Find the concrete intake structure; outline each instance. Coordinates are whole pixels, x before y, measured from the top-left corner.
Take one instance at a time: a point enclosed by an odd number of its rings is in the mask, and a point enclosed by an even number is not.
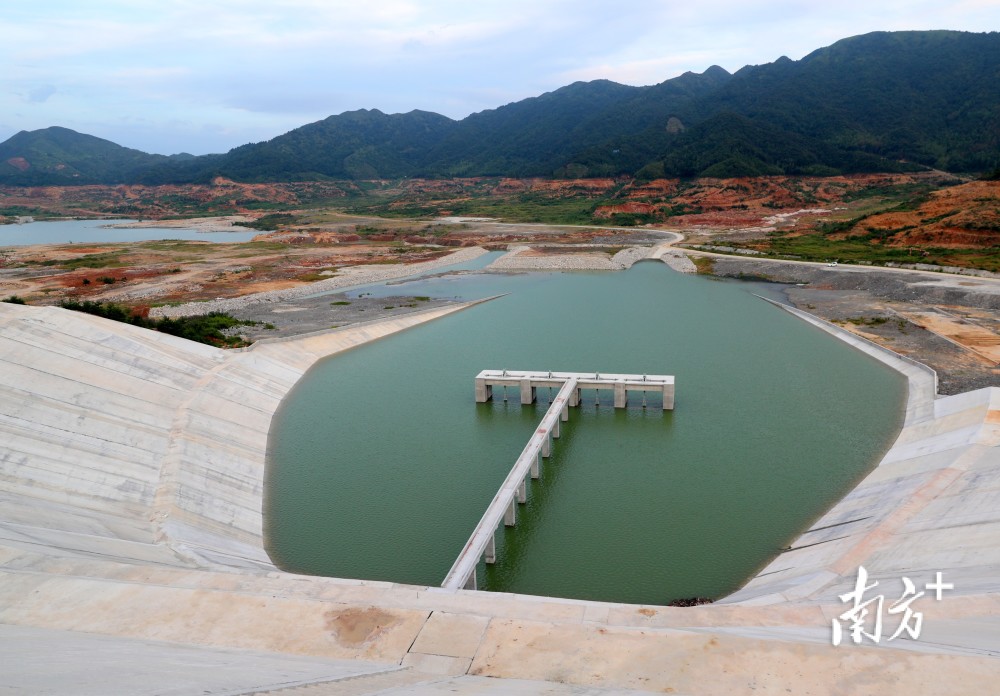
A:
[[[491,399],[494,386],[516,386],[520,391],[521,404],[526,405],[535,402],[537,387],[559,386],[559,390],[533,435],[528,442],[442,583],[444,589],[477,589],[476,567],[482,557],[489,565],[496,562],[495,532],[502,521],[505,526],[515,526],[517,503],[526,503],[526,479],[529,473],[532,479],[540,478],[540,459],[551,455],[551,439],[560,437],[560,422],[568,421],[568,407],[580,405],[580,391],[581,387],[594,388],[609,385],[614,389],[614,406],[621,409],[627,405],[627,391],[659,391],[663,396],[663,410],[672,409],[674,401],[674,376],[644,375],[509,371],[483,370],[475,379],[476,401],[481,404]]]
[[[570,397],[569,406],[578,406],[581,389],[614,389],[614,408],[625,408],[629,391],[662,393],[662,410],[672,410],[674,406],[674,376],[601,373],[582,373],[496,370],[484,370],[477,375],[475,383],[477,403],[484,403],[492,398],[493,387],[517,387],[520,391],[521,404],[534,403],[537,387],[561,387],[567,380],[574,379],[577,385]]]

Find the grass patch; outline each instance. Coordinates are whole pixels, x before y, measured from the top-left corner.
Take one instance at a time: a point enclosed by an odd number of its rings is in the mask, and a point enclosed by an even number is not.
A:
[[[234,223],[240,226],[262,231],[274,231],[280,228],[297,224],[299,220],[297,216],[287,213],[271,213],[263,216],[251,222],[239,223]]]
[[[341,300],[340,301],[336,301],[329,303],[333,306],[346,306],[351,304],[351,301]]]
[[[820,234],[793,237],[770,238],[764,246],[754,246],[767,257],[819,262],[834,261],[866,265],[905,264],[928,264],[981,269],[996,272],[1000,271],[1000,246],[984,249],[951,249],[936,247],[891,247],[880,244],[876,235],[838,240],[831,240]]]
[[[111,268],[120,267],[126,265],[121,259],[122,250],[116,251],[90,254],[71,259],[60,261],[50,260],[39,263],[40,265],[47,266],[53,266],[57,265],[68,270],[76,270],[82,268],[90,268],[94,269],[103,268]]]
[[[442,209],[447,209],[452,216],[494,218],[511,222],[532,222],[552,224],[592,224],[595,207],[605,202],[586,197],[552,198],[534,193],[526,193],[517,196],[503,197],[485,196],[481,198],[466,198],[454,200],[412,201],[388,200],[384,197],[370,196],[353,200],[351,208],[346,209],[348,213],[375,215],[388,218],[428,218],[438,216]]]
[[[78,311],[176,336],[198,342],[221,347],[241,347],[249,344],[242,336],[225,335],[222,331],[239,326],[257,325],[257,322],[241,320],[221,312],[213,312],[208,314],[188,317],[152,319],[144,317],[121,305],[88,301],[80,302],[67,300],[60,303],[63,308]]]
[[[704,274],[709,275],[714,274],[715,259],[709,257],[695,256],[690,256],[691,260],[695,264],[698,274]]]
[[[886,317],[862,317],[852,317],[834,320],[834,323],[849,323],[858,326],[879,326],[888,322],[890,318]]]

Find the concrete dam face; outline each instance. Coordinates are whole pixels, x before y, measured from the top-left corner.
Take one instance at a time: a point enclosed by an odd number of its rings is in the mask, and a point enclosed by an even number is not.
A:
[[[875,347],[857,344],[904,373],[909,385],[906,421],[893,447],[870,475],[740,591],[714,604],[688,609],[493,593],[375,581],[309,577],[280,572],[264,552],[261,509],[268,428],[277,406],[310,366],[322,358],[456,310],[458,306],[233,353],[63,310],[0,304],[0,621],[6,630],[51,631],[51,650],[74,635],[257,650],[351,664],[357,688],[437,675],[458,689],[486,688],[480,677],[544,681],[559,694],[566,684],[599,688],[710,693],[737,693],[765,659],[770,673],[757,684],[764,693],[803,690],[856,678],[862,669],[868,685],[882,693],[988,691],[1000,676],[997,605],[1000,562],[1000,388],[936,399],[933,374]],[[923,582],[939,571],[954,587],[940,599],[923,603],[924,641],[851,647],[852,662],[829,642],[830,621],[846,609],[837,596],[852,591],[860,564],[895,599],[900,576]],[[530,682],[512,681],[506,693],[529,693]]]

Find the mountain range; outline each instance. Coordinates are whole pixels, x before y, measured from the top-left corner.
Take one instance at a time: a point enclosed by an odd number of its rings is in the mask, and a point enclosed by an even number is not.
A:
[[[0,183],[15,185],[207,182],[218,176],[246,182],[339,179],[491,176],[568,178],[622,176],[645,178],[707,176],[723,177],[780,174],[824,175],[933,169],[974,173],[993,170],[1000,164],[1000,33],[924,32],[876,32],[839,41],[795,61],[785,58],[730,73],[715,65],[701,74],[687,73],[653,86],[634,87],[603,80],[575,83],[548,93],[456,120],[425,111],[389,115],[376,110],[350,111],[308,124],[265,142],[247,144],[218,155],[152,155],[59,127],[19,133],[0,145]]]

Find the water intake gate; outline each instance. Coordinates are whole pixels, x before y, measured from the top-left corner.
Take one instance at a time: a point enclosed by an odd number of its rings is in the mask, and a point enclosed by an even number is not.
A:
[[[578,406],[582,389],[612,389],[614,393],[614,408],[626,408],[629,392],[657,392],[662,394],[662,410],[672,410],[674,405],[674,376],[652,375],[484,370],[475,379],[476,402],[484,403],[490,400],[496,387],[519,389],[521,405],[535,402],[537,387],[558,387],[558,392],[545,414],[444,580],[442,587],[450,589],[477,589],[476,568],[482,557],[489,565],[496,561],[495,533],[501,522],[506,526],[515,525],[517,503],[526,503],[526,480],[529,474],[534,479],[539,478],[541,458],[550,456],[553,439],[560,436],[560,423],[568,420],[568,408]]]

